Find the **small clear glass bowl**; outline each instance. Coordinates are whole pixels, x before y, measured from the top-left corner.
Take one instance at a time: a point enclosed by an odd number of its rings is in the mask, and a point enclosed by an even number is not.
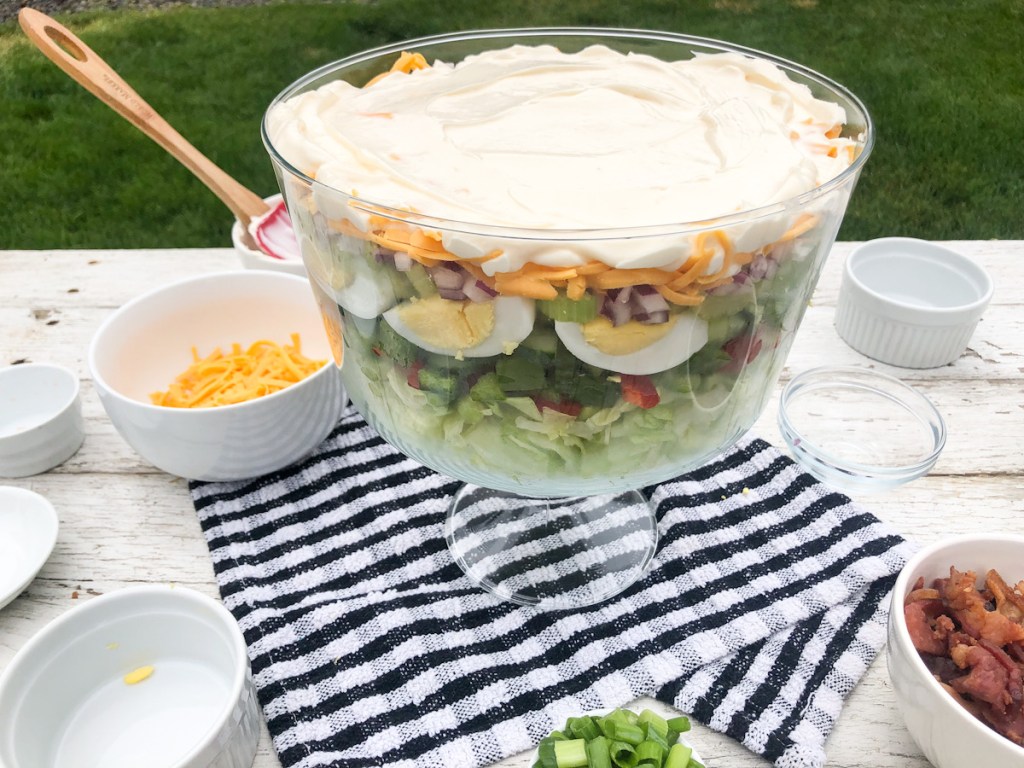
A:
[[[803,468],[830,486],[853,492],[878,492],[888,490],[925,475],[934,465],[944,446],[946,438],[946,423],[931,401],[917,390],[894,377],[874,371],[852,367],[818,367],[801,373],[792,379],[783,391],[778,414],[779,428],[794,457]]]

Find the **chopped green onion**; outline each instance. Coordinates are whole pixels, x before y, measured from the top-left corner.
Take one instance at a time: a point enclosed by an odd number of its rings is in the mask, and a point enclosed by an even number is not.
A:
[[[691,747],[677,742],[669,751],[664,764],[664,768],[687,768],[690,762],[692,751]]]
[[[640,744],[645,738],[643,729],[638,725],[632,724],[627,722],[613,721],[611,724],[611,735],[608,737],[616,741],[623,741],[635,746]]]
[[[586,768],[587,762],[586,743],[584,739],[554,741],[554,755],[557,768]]]
[[[572,734],[577,738],[582,738],[588,741],[601,736],[601,732],[591,717],[581,717],[579,718],[571,718],[569,725]]]
[[[609,748],[611,761],[618,768],[635,768],[637,764],[637,759],[633,745],[620,741],[612,741]]]
[[[563,729],[553,731],[540,742],[536,760],[531,768],[705,768],[693,757],[692,748],[679,740],[679,733],[690,729],[690,721],[685,717],[666,719],[651,710],[644,710],[639,714],[623,709],[616,709],[603,716],[586,715],[567,718]]]
[[[554,751],[554,747],[555,741],[550,739],[545,738],[540,743],[538,747],[538,758],[535,764],[541,768],[557,768],[557,764]]]
[[[587,748],[588,768],[612,768],[610,752],[610,742],[605,736],[598,736],[587,742],[586,750]]]
[[[667,751],[670,745],[668,740],[668,736],[671,732],[666,728],[665,735],[659,732],[656,727],[652,726],[649,722],[643,725],[645,736],[645,741],[651,741],[660,745],[664,751]]]
[[[685,716],[680,716],[667,720],[667,724],[669,728],[677,733],[683,733],[689,731],[691,726],[689,719]]]
[[[655,768],[661,768],[665,753],[664,747],[657,742],[649,740],[645,740],[636,747],[637,766],[649,765]]]
[[[652,732],[657,733],[663,740],[667,740],[669,729],[668,722],[663,718],[649,709],[645,709],[640,714],[638,720],[638,724],[646,727],[645,731],[649,739]]]

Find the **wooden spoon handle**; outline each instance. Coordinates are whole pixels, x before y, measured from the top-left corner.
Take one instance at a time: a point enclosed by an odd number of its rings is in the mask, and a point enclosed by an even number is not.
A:
[[[27,7],[19,11],[19,22],[27,36],[46,56],[72,78],[166,150],[202,181],[235,215],[244,224],[270,209],[260,197],[227,174],[187,141],[154,110],[101,58],[69,30],[45,14]]]

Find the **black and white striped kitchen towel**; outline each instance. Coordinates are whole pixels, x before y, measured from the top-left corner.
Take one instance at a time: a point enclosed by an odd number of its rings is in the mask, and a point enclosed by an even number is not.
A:
[[[244,483],[192,483],[192,497],[207,538],[223,600],[244,630],[259,696],[283,766],[474,768],[530,748],[568,715],[626,704],[645,694],[673,704],[781,766],[811,768],[824,764],[823,744],[849,693],[884,642],[886,597],[909,546],[875,517],[817,482],[763,440],[748,439],[695,472],[647,490],[658,511],[661,542],[650,574],[617,598],[580,611],[545,612],[500,601],[472,585],[447,553],[442,527],[449,499],[459,484],[398,454],[352,410],[312,457],[282,472]]]

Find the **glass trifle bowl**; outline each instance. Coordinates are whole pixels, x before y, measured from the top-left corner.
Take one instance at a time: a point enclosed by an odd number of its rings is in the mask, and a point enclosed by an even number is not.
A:
[[[263,133],[350,398],[368,423],[403,454],[466,483],[453,501],[444,526],[449,549],[472,581],[508,600],[556,609],[588,605],[618,593],[643,576],[657,547],[657,520],[641,489],[692,469],[730,446],[756,421],[773,389],[874,137],[870,119],[860,100],[841,86],[797,64],[731,44],[663,32],[591,29],[522,29],[467,32],[408,41],[353,55],[312,72],[285,89],[268,108]]]

